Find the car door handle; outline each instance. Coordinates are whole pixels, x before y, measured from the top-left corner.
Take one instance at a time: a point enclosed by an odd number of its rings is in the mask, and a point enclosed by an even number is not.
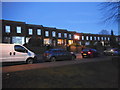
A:
[[[17,53],[13,52],[13,56],[14,55]]]

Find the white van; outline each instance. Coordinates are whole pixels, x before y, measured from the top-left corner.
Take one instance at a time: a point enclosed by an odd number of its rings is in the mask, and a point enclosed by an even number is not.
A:
[[[11,44],[0,44],[0,63],[5,62],[13,62],[24,61],[29,64],[32,64],[35,60],[35,53],[33,53],[33,52],[29,50],[25,47],[21,45]]]

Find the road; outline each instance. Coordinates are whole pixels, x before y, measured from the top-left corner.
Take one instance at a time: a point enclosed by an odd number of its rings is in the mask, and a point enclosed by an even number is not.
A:
[[[2,68],[2,73],[14,72],[19,71],[29,70],[33,69],[42,68],[55,67],[67,65],[75,64],[84,63],[93,62],[97,62],[105,60],[111,60],[111,57],[109,56],[105,56],[93,58],[83,58],[79,55],[77,55],[77,59],[75,60],[60,61],[52,62],[46,62],[42,63],[28,64],[16,65],[12,66],[0,67],[1,70]]]

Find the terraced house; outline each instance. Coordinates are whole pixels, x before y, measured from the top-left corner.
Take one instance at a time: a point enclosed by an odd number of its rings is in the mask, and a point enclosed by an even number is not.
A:
[[[48,44],[47,45],[57,46],[60,45],[64,46],[74,44],[72,43],[77,43],[81,45],[89,45],[94,43],[94,44],[98,42],[101,42],[103,46],[108,45],[109,45],[110,40],[110,36],[112,35],[101,35],[97,34],[83,33],[78,33],[74,31],[69,31],[64,29],[60,29],[49,27],[44,27],[43,25],[39,25],[27,24],[24,22],[13,21],[7,20],[1,20],[2,24],[2,31],[1,29],[2,37],[1,42],[4,43],[21,44],[27,43],[29,39],[33,36],[39,37],[43,41],[42,44],[44,45]],[[117,42],[120,43],[120,36],[115,36]]]

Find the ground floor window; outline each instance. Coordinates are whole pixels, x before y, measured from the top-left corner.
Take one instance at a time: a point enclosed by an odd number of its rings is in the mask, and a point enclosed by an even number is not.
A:
[[[58,39],[58,45],[63,45],[63,39]]]
[[[4,43],[10,43],[10,37],[4,37],[4,41],[3,39]]]
[[[70,45],[73,44],[73,40],[68,40],[68,44]]]
[[[82,42],[80,40],[79,45],[82,45]]]
[[[27,37],[26,39],[26,43],[28,43],[30,38],[31,37]]]
[[[44,44],[46,45],[50,45],[51,43],[51,39],[44,39]]]
[[[90,45],[90,42],[86,42],[85,45]]]
[[[103,47],[104,45],[104,41],[101,41],[102,45]]]
[[[12,37],[12,43],[15,44],[24,44],[25,42],[25,37]]]

